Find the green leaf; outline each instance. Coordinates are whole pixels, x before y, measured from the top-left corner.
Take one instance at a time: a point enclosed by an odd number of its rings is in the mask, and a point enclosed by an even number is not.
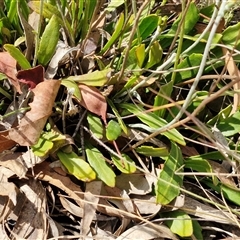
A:
[[[223,194],[224,198],[227,198],[225,199],[229,200],[235,204],[238,204],[236,205],[240,206],[240,201],[239,203],[240,195],[240,190],[236,187],[230,186],[224,185],[226,184],[219,183],[218,185],[214,185],[209,179],[204,179],[203,182],[204,183],[208,186],[212,188],[212,189],[216,191],[220,194]]]
[[[66,80],[61,80],[61,85],[62,85],[68,88],[69,90],[70,88],[74,89],[74,91],[73,95],[79,100],[81,100],[81,95],[80,90],[77,84],[76,83],[76,82],[68,80],[64,79]]]
[[[139,25],[139,33],[142,39],[143,40],[144,40],[148,37],[150,37],[150,36],[157,27],[158,25],[159,17],[157,15],[153,14],[151,15],[149,15],[142,19],[142,20]]]
[[[68,171],[68,173],[73,175],[78,179],[85,182],[88,182],[95,179],[96,178],[96,174],[94,171],[86,161],[85,161],[75,153],[74,152],[68,153],[63,152],[58,150],[57,155],[61,162]]]
[[[201,38],[198,44],[193,48],[189,51],[188,50],[187,55],[190,55],[194,53],[203,53],[204,50],[209,37],[210,32],[209,32],[205,34],[203,38]],[[185,41],[183,43],[183,51],[187,49],[189,47],[199,38],[200,34],[198,34],[194,36],[185,35],[184,37]],[[210,49],[212,50],[212,49],[216,48],[216,44],[220,43],[222,38],[222,34],[216,33],[213,38]]]
[[[63,20],[60,12],[57,7],[54,6],[49,3],[45,2],[44,1],[43,7],[43,11],[42,13],[44,18],[51,19],[52,16],[55,15],[57,17],[58,21],[61,25],[61,26],[65,26],[66,23],[66,26],[67,30],[70,34],[71,37],[73,35],[73,31],[69,23],[67,18],[64,18],[64,22]],[[31,9],[39,14],[40,14],[40,1],[30,1],[28,4]]]
[[[97,0],[93,0],[89,1],[82,1],[82,3],[83,4],[79,3],[84,6],[84,14],[82,15],[81,28],[81,38],[84,39],[87,35],[87,33],[90,27],[90,23],[91,23],[94,10],[96,8],[97,4]]]
[[[37,143],[31,147],[32,150],[35,155],[41,157],[47,156],[51,151],[54,147],[56,145],[64,143],[66,138],[65,136],[51,129],[50,131],[46,132],[42,132],[42,133],[39,138]]]
[[[111,108],[111,109],[115,115],[119,124],[121,127],[124,133],[127,134],[128,132],[127,128],[124,122],[121,117],[116,108],[111,100],[107,98],[107,101],[109,105]]]
[[[116,22],[115,30],[112,35],[111,37],[103,48],[100,52],[100,54],[103,54],[104,53],[112,46],[119,36],[122,30],[124,22],[124,15],[125,14],[121,13],[117,23]]]
[[[202,228],[200,224],[199,225],[198,221],[194,220],[192,220],[193,230],[193,234],[195,237],[195,239],[200,240],[204,240],[202,233]]]
[[[237,36],[239,36],[240,26],[240,22],[238,22],[238,23],[232,26],[227,27],[227,28],[223,31],[222,36],[223,34],[222,41],[225,45],[235,46],[234,47],[238,48],[238,47],[240,43],[239,37]]]
[[[117,7],[122,6],[120,5],[124,4],[125,1],[123,0],[113,0],[108,4],[107,8],[104,9],[109,12],[115,11]]]
[[[138,46],[136,46],[132,47],[130,51],[129,50],[129,55],[127,60],[126,67],[128,69],[133,69],[141,67],[138,64],[140,63],[141,65],[140,59],[137,58],[140,56],[136,55],[140,53],[138,52],[142,50],[142,46],[140,45]]]
[[[53,144],[54,145],[52,141],[47,139],[42,135],[41,135],[38,140],[38,142],[34,145],[32,146],[32,150],[34,154],[35,155],[39,157],[43,157],[48,155],[49,151],[53,148]]]
[[[114,120],[110,120],[106,128],[106,136],[108,140],[113,141],[117,139],[121,134],[121,128],[119,124],[115,121]]]
[[[178,64],[177,69],[182,69],[191,68],[187,71],[185,71],[177,72],[176,76],[176,80],[175,83],[177,83],[182,82],[182,81],[187,79],[194,78],[196,75],[198,71],[198,67],[199,67],[202,60],[202,54],[196,54],[194,53],[187,57]],[[190,69],[193,67],[195,67],[194,69]],[[169,78],[170,80],[170,77]]]
[[[199,12],[197,8],[195,3],[193,2],[191,2],[187,12],[185,16],[184,17],[184,34],[188,34],[194,27],[198,21],[199,19]],[[179,17],[177,19],[173,24],[168,34],[175,34],[178,28],[179,28],[179,24],[183,16],[182,13],[181,13]]]
[[[17,62],[21,67],[22,69],[27,70],[25,69],[30,69],[31,67],[30,63],[28,61],[18,48],[17,49],[14,45],[10,44],[6,44],[5,43],[4,48]]]
[[[44,31],[41,38],[37,56],[38,56],[38,63],[44,65],[42,66],[46,66],[47,64],[51,59],[54,54],[59,38],[60,32],[59,34],[60,27],[58,19],[54,14],[51,18]]]
[[[219,122],[225,121],[225,119],[229,117],[232,110],[232,106],[233,107],[231,103],[230,105],[229,105],[225,108],[221,110],[218,114],[208,121],[207,124],[213,126]]]
[[[102,180],[105,184],[111,187],[114,187],[115,185],[115,179],[116,175],[115,174],[111,168],[106,162],[105,158],[102,154],[98,149],[88,145],[87,147],[86,145],[86,153],[88,161],[93,168],[96,172],[97,173],[97,177]]]
[[[149,58],[147,63],[145,67],[146,69],[150,68],[156,64],[157,64],[161,61],[162,57],[162,52],[163,52],[161,47],[158,41],[155,41],[151,46],[149,52]]]
[[[93,134],[99,139],[103,138],[103,128],[101,120],[98,116],[94,115],[89,112],[88,112],[87,116],[87,120],[89,125],[89,127]]]
[[[159,92],[160,94],[155,96],[154,101],[154,107],[162,106],[168,103],[168,99],[163,97],[162,96],[170,97],[173,89],[173,81],[170,81],[164,85],[161,85]],[[154,110],[154,114],[155,114],[160,117],[163,117],[166,110],[167,109],[163,109],[155,111]]]
[[[64,80],[74,81],[78,83],[82,83],[87,85],[90,86],[102,86],[108,81],[110,76],[109,75],[111,71],[111,69],[110,68],[106,69],[99,71],[98,70],[93,72],[81,75],[73,76],[71,76],[62,80],[66,81]]]
[[[122,158],[121,159],[117,157],[112,155],[111,157],[115,166],[122,172],[124,173],[131,174],[129,173],[134,173],[136,171],[136,167],[135,163],[128,155],[124,154],[122,154]]]
[[[168,123],[165,120],[157,116],[153,113],[145,113],[143,108],[138,106],[136,106],[133,104],[129,104],[125,103],[127,104],[120,104],[120,107],[125,109],[129,112],[135,114],[142,122],[146,124],[153,129],[157,129],[166,125]],[[172,129],[162,133],[161,134],[165,136],[171,140],[176,142],[182,145],[184,145],[186,144],[184,139],[182,135],[175,129]]]
[[[158,157],[167,156],[169,153],[167,148],[166,147],[156,148],[155,148],[151,146],[147,146],[143,145],[141,146],[137,148],[136,147],[136,152],[139,152],[137,153],[142,154],[146,156]]]
[[[240,132],[240,111],[238,111],[232,115],[219,123],[218,125],[217,123],[217,127],[222,134],[227,137],[232,136]]]
[[[159,203],[163,205],[167,205],[168,204],[179,195],[180,191],[180,189],[179,189],[182,185],[183,181],[183,177],[179,175],[176,175],[175,172],[181,168],[183,164],[183,159],[182,154],[180,149],[175,143],[171,142],[171,150],[168,157],[161,157],[166,160],[165,161],[164,166],[161,172],[160,172],[158,180],[156,184],[156,193],[157,203]]]
[[[203,173],[212,173],[212,167],[210,163],[207,160],[203,159],[191,159],[191,157],[186,159],[185,160],[184,165],[185,163],[185,168],[189,168],[195,171]],[[213,175],[212,178],[214,183],[217,183],[217,177]]]
[[[142,67],[145,57],[145,44],[141,44],[138,46],[137,47],[135,51],[137,62],[138,66],[141,67]]]
[[[239,206],[240,206],[239,200],[240,198],[240,191],[236,186],[235,188],[231,186],[228,186],[224,184],[221,184],[221,190],[225,198],[228,199]]]
[[[10,6],[9,6],[10,8],[8,9],[7,16],[10,22],[13,23],[15,17],[17,13],[17,1],[10,1]]]
[[[192,221],[190,216],[182,211],[172,211],[174,212],[169,212],[163,215],[166,216],[168,218],[174,218],[174,220],[169,220],[165,221],[167,226],[168,226],[173,233],[177,234],[181,237],[190,237],[193,233],[193,226]]]
[[[212,151],[214,152],[210,152],[200,155],[198,155],[192,156],[186,159],[197,160],[208,159],[208,160],[212,159],[210,160],[225,160],[225,156],[224,156],[218,151]]]

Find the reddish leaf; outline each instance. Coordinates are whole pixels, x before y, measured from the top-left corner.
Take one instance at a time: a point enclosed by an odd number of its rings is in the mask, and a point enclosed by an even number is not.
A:
[[[18,127],[11,129],[9,135],[11,139],[23,146],[29,146],[34,145],[37,141],[44,127],[49,116],[51,115],[54,102],[56,96],[61,82],[56,80],[48,80],[38,84],[33,90],[34,96],[33,102],[29,104],[31,109],[22,119]]]
[[[106,99],[96,87],[88,86],[83,84],[79,84],[79,86],[81,94],[81,101],[79,101],[80,104],[88,110],[93,113],[99,116],[103,119],[104,123],[107,124],[106,118],[107,106]]]
[[[18,71],[17,76],[17,77],[19,80],[19,81],[28,85],[30,89],[34,89],[38,83],[45,81],[44,80],[44,68],[40,65],[38,65],[38,66],[31,69]]]
[[[16,66],[16,61],[9,53],[5,52],[0,52],[0,72],[6,75],[11,83],[16,88],[17,92],[22,93],[21,89],[20,88],[19,82],[16,76],[17,71]]]
[[[15,143],[17,142],[11,141],[13,140],[8,139],[8,131],[1,131],[0,134],[0,153],[6,150],[8,150],[17,144]]]

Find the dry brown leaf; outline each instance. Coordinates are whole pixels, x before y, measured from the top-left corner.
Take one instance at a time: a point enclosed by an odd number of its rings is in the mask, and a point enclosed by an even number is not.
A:
[[[14,205],[16,205],[17,199],[17,194],[18,190],[14,183],[8,182],[0,182],[0,187],[1,191],[0,192],[0,196],[8,196],[11,200]]]
[[[19,153],[16,153],[10,152],[1,156],[0,157],[0,165],[5,167],[11,170],[20,178],[25,178],[26,172],[27,174],[28,169],[23,163],[19,157],[23,154]]]
[[[107,110],[107,106],[106,99],[96,87],[88,86],[84,84],[79,84],[79,87],[81,94],[82,99],[81,100],[79,103],[85,108],[89,111],[99,116],[103,119],[104,123],[107,124],[106,115]]]
[[[232,187],[236,189],[236,191],[240,191],[239,190],[236,185],[236,182],[235,184],[233,177],[232,179],[231,175],[226,169],[223,165],[215,161],[208,160],[209,164],[210,164],[213,171],[215,173],[219,174],[218,176],[217,174],[217,176],[222,183]],[[226,174],[225,176],[221,175],[222,174]]]
[[[129,196],[125,190],[122,190],[121,195],[123,201],[123,205],[124,205],[128,212],[135,214],[138,214],[139,216],[139,212],[134,202]]]
[[[39,65],[35,67],[27,70],[23,70],[19,71],[18,70],[17,77],[19,80],[19,82],[21,82],[25,84],[27,84],[30,89],[34,89],[38,84],[44,81],[44,68],[40,65]]]
[[[126,190],[128,194],[144,195],[151,192],[152,191],[152,187],[142,173],[140,174],[126,174],[122,173],[122,174],[116,177],[116,187]]]
[[[22,210],[19,215],[16,223],[11,233],[11,239],[46,239],[48,234],[48,228],[46,216],[46,204],[47,202],[45,192],[41,183],[33,179],[31,179],[20,187],[21,191],[25,194],[26,198],[25,202],[22,206]]]
[[[27,168],[31,168],[35,166],[35,165],[40,163],[44,161],[47,157],[39,157],[35,155],[34,154],[30,148],[29,150],[25,152],[20,156],[18,157],[18,161],[22,162]]]
[[[105,189],[108,196],[112,196],[115,198],[110,198],[108,201],[114,204],[119,209],[127,213],[129,213],[127,208],[126,207],[123,202],[122,196],[122,192],[119,188],[115,187],[113,188],[106,186],[105,185]],[[131,220],[128,218],[122,217],[121,220],[121,224],[118,228],[114,233],[114,235],[119,236],[126,228],[129,224]]]
[[[22,91],[21,91],[18,79],[16,77],[17,70],[16,67],[16,61],[9,53],[5,52],[0,52],[0,72],[6,75],[7,76],[9,80],[16,89],[17,92],[22,93]]]
[[[45,162],[42,162],[42,163],[35,166],[34,171],[37,176],[37,178],[41,180],[46,181],[62,190],[67,193],[69,197],[75,200],[77,204],[81,207],[83,207],[84,203],[83,202],[83,195],[81,190],[79,186],[72,182],[68,176],[64,176],[59,174],[49,167],[49,163]]]
[[[0,152],[4,152],[3,151],[11,149],[12,147],[16,145],[16,141],[15,143],[14,141],[9,139],[8,137],[9,131],[1,131],[0,134]]]
[[[160,211],[161,207],[161,205],[160,204],[156,204],[156,197],[154,196],[148,195],[145,195],[141,196],[134,196],[133,195],[132,200],[138,209],[139,213],[142,215],[155,215]]]
[[[111,233],[111,225],[109,230],[108,226],[106,227],[107,224],[115,225],[114,224],[113,222],[108,222],[104,224],[104,229],[98,228],[100,227],[95,226],[96,232],[98,234],[94,234],[93,237],[85,238],[88,239],[94,239],[98,240],[97,239],[101,240],[105,239],[103,240],[114,240],[117,238],[112,234]]]
[[[57,45],[55,53],[50,62],[46,71],[45,76],[48,79],[50,79],[54,77],[57,72],[59,64],[68,62],[70,58],[70,54],[74,51],[76,51],[80,49],[77,47],[70,48],[69,46],[66,46],[65,42],[59,41]]]
[[[196,149],[195,147],[184,146],[180,146],[181,150],[183,155],[190,156],[192,156],[199,155],[199,154]]]
[[[100,181],[94,181],[86,184],[86,188],[84,196],[84,200],[83,217],[81,223],[81,233],[83,236],[87,236],[87,235],[90,230],[90,226],[95,216],[96,211],[98,202],[99,202],[99,197],[96,197],[100,195],[102,186],[102,182]]]
[[[8,182],[8,179],[16,174],[11,170],[3,166],[0,166],[0,182]]]
[[[217,222],[223,224],[227,224],[236,225],[237,219],[237,217],[231,213],[227,212],[229,211],[219,210],[206,204],[204,204],[192,198],[186,196],[184,205],[182,209],[187,213],[189,214],[203,219],[209,221]]]
[[[30,25],[34,30],[36,33],[38,30],[39,24],[41,24],[40,18],[40,14],[36,13],[38,12],[33,11],[29,14],[28,21],[28,22]]]
[[[49,231],[51,235],[53,238],[54,239],[59,239],[59,236],[63,236],[64,234],[65,228],[51,218],[47,216],[49,225]]]
[[[101,36],[99,31],[95,30],[96,31],[92,31],[89,35],[85,42],[83,51],[84,55],[88,55],[92,53],[94,53],[97,48],[100,37]]]
[[[81,218],[83,217],[83,208],[80,207],[73,203],[63,196],[60,195],[59,198],[62,205],[64,209],[65,209],[72,214]]]
[[[13,211],[14,207],[13,202],[8,198],[10,197],[4,196],[0,196],[0,221],[1,223],[6,221],[9,217],[9,216]]]
[[[9,239],[5,230],[4,229],[4,224],[0,224],[0,232],[1,240],[9,240]]]
[[[159,228],[155,229],[154,229],[152,225],[136,225],[130,228],[118,237],[116,240],[130,240],[134,239],[143,240],[160,239],[164,240],[165,238],[175,240],[179,239],[173,234],[169,228],[163,225],[158,225],[157,227]]]
[[[83,218],[83,209],[75,204],[68,200],[65,196],[59,195],[59,198],[63,207],[69,212],[72,214],[81,218]],[[113,218],[109,217],[110,216],[100,215],[94,214],[93,219],[95,221],[112,221]]]
[[[22,146],[29,146],[33,145],[37,142],[44,127],[48,118],[51,114],[53,105],[60,86],[60,81],[54,80],[48,80],[38,84],[33,90],[34,98],[33,102],[29,104],[31,109],[22,119],[18,127],[16,128],[12,128],[9,133],[10,138]]]
[[[225,64],[230,76],[234,77],[233,78],[233,80],[238,80],[238,81],[233,87],[235,91],[239,91],[240,89],[240,73],[238,68],[234,60],[230,51],[223,47],[222,50],[225,56]],[[234,114],[238,109],[240,105],[240,93],[236,93],[238,92],[234,93],[233,106],[231,113],[232,114]]]

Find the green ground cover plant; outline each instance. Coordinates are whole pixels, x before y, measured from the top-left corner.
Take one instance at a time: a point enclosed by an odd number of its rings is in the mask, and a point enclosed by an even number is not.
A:
[[[240,38],[240,24],[236,17],[240,10],[238,1],[231,0],[201,1],[185,0],[179,1],[93,0],[5,1],[0,1],[0,170],[1,177],[0,186],[0,235],[7,239],[199,239],[234,239],[240,237],[239,220],[239,182],[240,82],[239,64]]]

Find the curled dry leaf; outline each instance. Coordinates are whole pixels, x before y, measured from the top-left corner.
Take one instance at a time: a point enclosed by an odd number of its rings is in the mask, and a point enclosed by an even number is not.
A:
[[[104,123],[107,124],[106,116],[107,108],[107,103],[105,98],[101,93],[96,87],[88,86],[84,84],[79,84],[79,86],[81,94],[82,99],[78,102],[89,111],[99,116],[103,119]]]
[[[16,61],[9,53],[5,52],[0,52],[0,72],[6,75],[11,83],[16,88],[17,92],[22,93],[20,87],[19,82],[16,76],[17,71],[16,66]]]
[[[22,146],[29,146],[33,145],[37,142],[44,127],[48,118],[51,114],[54,101],[59,89],[60,85],[60,81],[52,80],[48,80],[38,84],[33,90],[34,96],[33,102],[29,104],[31,109],[22,119],[18,127],[16,128],[12,128],[9,133],[9,137],[16,142]]]
[[[17,76],[18,79],[20,80],[18,81],[24,83],[28,85],[30,89],[34,89],[38,83],[45,81],[44,80],[44,68],[40,65],[37,66],[31,69],[18,71]]]

